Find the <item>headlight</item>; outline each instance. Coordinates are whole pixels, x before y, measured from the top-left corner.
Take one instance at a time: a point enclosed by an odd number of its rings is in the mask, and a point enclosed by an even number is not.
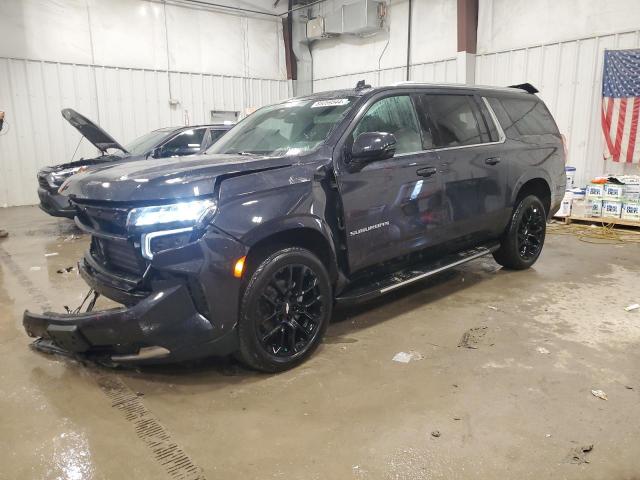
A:
[[[127,218],[127,226],[142,226],[159,225],[176,223],[187,224],[197,224],[213,216],[217,209],[217,202],[209,199],[164,205],[135,208],[130,211]]]
[[[78,167],[70,168],[62,170],[48,174],[46,178],[48,183],[52,188],[56,188],[60,187],[64,180],[83,169],[83,167]]]

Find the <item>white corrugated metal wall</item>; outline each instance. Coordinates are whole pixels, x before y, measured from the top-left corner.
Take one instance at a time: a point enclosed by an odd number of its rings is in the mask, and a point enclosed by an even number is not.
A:
[[[381,30],[375,34],[362,37],[347,35],[315,41],[310,46],[313,57],[313,90],[320,91],[341,88],[353,88],[358,80],[364,80],[373,86],[386,85],[406,80],[408,10],[409,2],[405,0],[387,0],[387,13]],[[417,0],[412,3],[411,51],[409,60],[411,80],[429,82],[455,82],[457,78],[456,63],[456,0]],[[337,9],[345,1],[333,0],[314,6],[314,14],[325,15]]]
[[[284,80],[247,78],[180,72],[170,72],[172,97],[181,100],[175,108],[169,105],[169,84],[167,71],[114,68],[16,59],[0,58],[0,103],[9,113],[4,129],[0,134],[0,206],[23,205],[37,203],[35,173],[43,166],[70,161],[81,137],[61,116],[60,109],[72,107],[103,126],[120,142],[126,142],[155,128],[174,125],[209,123],[211,110],[243,111],[247,107],[261,106],[291,96],[290,82]],[[87,142],[82,142],[75,157],[96,155],[96,149]]]
[[[476,83],[502,86],[526,82],[530,82],[540,90],[540,95],[548,106],[555,118],[561,131],[567,137],[569,149],[568,163],[577,168],[576,182],[581,186],[594,176],[610,173],[640,173],[636,165],[603,161],[603,139],[600,120],[601,91],[604,49],[640,48],[640,30],[617,33],[480,54],[476,58]]]
[[[379,70],[368,71],[343,75],[314,79],[313,88],[315,92],[344,88],[353,88],[359,80],[364,80],[373,87],[392,84],[406,80],[406,67],[402,66],[393,68],[386,68]],[[439,83],[452,83],[456,82],[456,58],[451,58],[442,60],[415,64],[410,66],[410,80],[417,81]]]
[[[7,34],[0,44],[0,110],[6,111],[5,128],[0,134],[0,206],[20,205],[37,203],[35,174],[40,167],[96,154],[96,150],[84,140],[74,156],[81,135],[61,117],[60,110],[66,107],[74,108],[98,123],[119,141],[125,144],[140,135],[158,127],[211,122],[211,110],[240,112],[292,96],[292,87],[286,79],[281,21],[270,2],[264,10],[272,14],[248,16],[242,12],[182,2],[157,2],[142,0],[1,0],[0,5],[0,31]]]

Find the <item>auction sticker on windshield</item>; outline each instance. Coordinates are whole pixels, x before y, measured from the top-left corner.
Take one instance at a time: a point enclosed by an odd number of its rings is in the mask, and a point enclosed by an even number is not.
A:
[[[335,106],[339,106],[346,105],[349,103],[349,99],[329,99],[331,100],[326,100],[318,101],[312,104],[310,108],[318,108]]]

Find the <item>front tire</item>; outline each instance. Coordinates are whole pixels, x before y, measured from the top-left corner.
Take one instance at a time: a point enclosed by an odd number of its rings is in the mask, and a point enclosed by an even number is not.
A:
[[[294,247],[280,250],[270,255],[252,272],[242,297],[238,330],[240,347],[237,355],[241,361],[250,367],[260,371],[272,373],[283,371],[294,367],[301,363],[313,353],[321,341],[331,317],[333,301],[331,283],[326,269],[320,260],[312,253],[305,249]]]
[[[543,248],[546,232],[546,211],[540,199],[534,195],[529,195],[521,199],[514,211],[510,222],[501,240],[501,246],[493,255],[497,263],[509,269],[522,270],[531,267],[537,260]]]

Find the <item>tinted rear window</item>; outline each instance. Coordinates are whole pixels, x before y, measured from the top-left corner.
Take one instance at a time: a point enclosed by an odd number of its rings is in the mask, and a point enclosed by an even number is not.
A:
[[[515,139],[525,139],[532,136],[538,137],[542,135],[558,135],[559,133],[555,123],[550,113],[544,104],[536,99],[488,98],[489,102],[497,117],[507,137]]]
[[[427,114],[431,123],[435,129],[433,141],[436,147],[448,147],[481,144],[491,141],[486,123],[477,104],[472,97],[465,95],[431,94],[419,95],[418,100],[422,114]],[[422,120],[423,128],[430,122]]]

